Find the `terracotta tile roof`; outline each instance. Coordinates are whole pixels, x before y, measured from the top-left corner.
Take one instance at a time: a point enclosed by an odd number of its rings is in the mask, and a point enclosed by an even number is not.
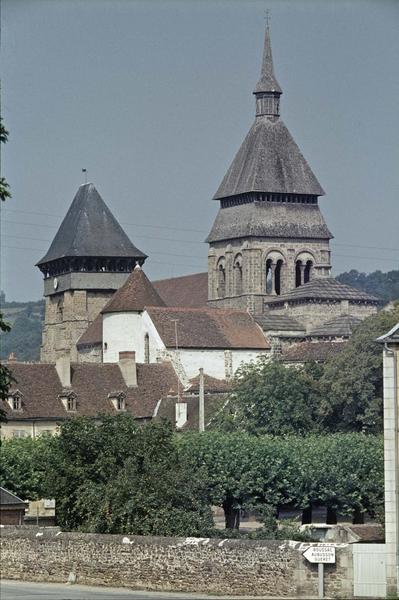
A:
[[[291,301],[306,300],[335,300],[364,301],[378,305],[383,302],[376,297],[348,285],[342,283],[331,277],[314,278],[309,282],[291,290],[286,293],[266,301],[267,306]]]
[[[211,393],[205,395],[204,403],[205,417],[205,428],[207,429],[216,415],[221,411],[227,400],[227,394],[223,393]],[[182,430],[198,430],[199,426],[199,400],[198,395],[194,396],[184,395],[180,400],[187,403],[187,421]],[[175,411],[176,397],[169,396],[162,399],[157,412],[157,418],[162,419],[166,419],[175,425]]]
[[[63,392],[54,364],[41,363],[24,363],[12,362],[9,366],[16,381],[11,391],[18,389],[22,394],[22,412],[11,411],[7,401],[3,401],[3,406],[9,419],[16,420],[33,419],[64,419],[74,415],[96,416],[102,413],[113,414],[117,412],[108,396],[116,392],[124,392],[126,396],[126,410],[138,418],[151,417],[158,401],[170,391],[176,388],[176,374],[170,362],[150,364],[137,364],[137,376],[138,386],[134,388],[126,386],[118,364],[100,364],[80,363],[71,365],[71,389],[77,396],[77,413],[67,412],[58,396]]]
[[[101,312],[88,328],[82,335],[76,343],[77,347],[82,346],[89,345],[102,344],[102,326],[103,318]]]
[[[204,393],[221,393],[230,391],[232,389],[232,385],[231,381],[219,379],[210,376],[204,373]],[[199,393],[199,375],[194,378],[190,380],[190,387],[186,391],[190,393]]]
[[[171,308],[147,307],[148,312],[160,336],[166,347],[174,348],[176,343],[175,336],[175,325],[174,320],[178,320],[178,345],[182,348],[256,349],[270,349],[270,343],[265,337],[261,329],[256,323],[250,314],[244,311],[228,309],[194,308]]]
[[[165,303],[140,267],[136,266],[123,285],[112,297],[103,309],[102,314],[117,312],[142,311],[146,305],[151,306],[165,306]]]
[[[194,274],[155,281],[153,285],[165,302],[167,306],[182,307],[199,307],[206,306],[208,298],[208,272]]]
[[[317,342],[304,341],[290,345],[288,348],[284,349],[281,355],[281,360],[284,362],[310,362],[312,361],[323,362],[336,355],[344,349],[346,345],[346,342],[333,342],[329,341]]]

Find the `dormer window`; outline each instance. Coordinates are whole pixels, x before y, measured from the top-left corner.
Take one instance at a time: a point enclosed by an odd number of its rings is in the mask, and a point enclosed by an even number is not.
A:
[[[8,403],[11,409],[12,410],[16,412],[21,412],[22,410],[22,393],[18,390],[15,391],[10,393],[8,397]]]
[[[116,410],[120,412],[126,410],[126,394],[123,392],[115,392],[108,394],[108,397],[111,401],[115,409]]]
[[[67,412],[76,412],[77,410],[77,397],[75,393],[71,391],[66,391],[59,395],[59,399],[60,399],[64,407]]]

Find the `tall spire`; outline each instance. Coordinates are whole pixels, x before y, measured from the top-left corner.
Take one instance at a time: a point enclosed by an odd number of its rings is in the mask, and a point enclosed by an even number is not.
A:
[[[274,74],[272,54],[270,38],[270,30],[268,22],[265,29],[264,49],[261,72],[261,76],[256,86],[254,93],[256,97],[256,116],[265,116],[277,118],[279,115],[279,101],[282,91]]]

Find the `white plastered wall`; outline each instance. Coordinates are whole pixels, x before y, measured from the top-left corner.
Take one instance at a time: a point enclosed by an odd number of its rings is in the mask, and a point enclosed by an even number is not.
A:
[[[119,352],[126,351],[136,351],[136,361],[139,363],[145,363],[145,337],[147,333],[149,337],[149,345],[150,363],[156,362],[157,356],[159,351],[165,349],[165,347],[147,312],[114,313],[106,314],[103,317],[103,363],[114,363],[119,361]]]
[[[226,372],[226,357],[225,350],[221,349],[188,349],[180,348],[178,353],[181,363],[189,379],[196,377],[199,373],[199,368],[203,368],[205,374],[220,379],[224,379],[232,374],[244,363],[248,363],[256,360],[258,356],[268,354],[268,351],[244,350],[231,350],[232,364],[232,373]],[[168,349],[171,354],[176,353],[172,349]]]

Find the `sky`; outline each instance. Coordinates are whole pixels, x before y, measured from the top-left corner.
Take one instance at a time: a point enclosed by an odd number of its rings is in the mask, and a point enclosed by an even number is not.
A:
[[[207,270],[207,246],[204,242],[217,213],[218,203],[211,199],[254,119],[254,99],[252,92],[260,74],[266,8],[271,12],[271,32],[275,72],[282,89],[281,116],[327,194],[319,202],[334,239],[332,243],[334,274],[354,268],[364,272],[399,269],[399,104],[399,3],[395,0],[308,0],[229,1],[110,0],[2,0],[2,114],[11,136],[2,151],[2,173],[10,183],[13,197],[1,207],[2,265],[0,286],[8,300],[30,300],[42,297],[43,281],[35,263],[45,254],[83,179],[82,168],[87,168],[88,176],[136,246],[149,255],[144,268],[151,280]]]

